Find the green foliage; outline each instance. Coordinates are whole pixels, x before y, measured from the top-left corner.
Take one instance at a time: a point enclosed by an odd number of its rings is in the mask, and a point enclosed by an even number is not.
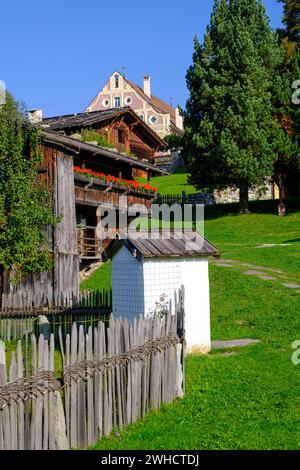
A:
[[[167,145],[167,149],[172,151],[180,149],[182,145],[182,137],[176,134],[171,134],[164,137],[164,141],[165,141]]]
[[[83,142],[93,142],[93,141],[97,142],[97,145],[104,147],[113,148],[114,146],[113,142],[108,141],[106,137],[102,134],[99,134],[96,130],[92,129],[82,129],[81,132],[81,138]]]
[[[47,247],[45,225],[56,225],[57,220],[53,215],[53,210],[48,188],[37,180],[37,168],[41,161],[40,140],[40,132],[38,128],[31,125],[26,117],[25,111],[7,94],[5,103],[0,110],[0,257],[0,266],[5,269],[13,269],[16,277],[39,271],[46,271],[52,268],[52,264]]]
[[[289,21],[290,10],[293,6],[294,2],[288,0],[283,2],[285,5],[285,10],[284,21],[286,25],[286,29],[280,31],[281,43],[284,54],[284,61],[278,68],[274,77],[274,111],[275,117],[280,127],[280,144],[277,149],[278,157],[274,165],[274,179],[278,186],[282,190],[289,175],[299,173],[300,165],[299,140],[300,132],[300,107],[292,102],[291,98],[293,91],[292,84],[300,79],[300,51],[297,45],[297,37],[290,31],[294,31]],[[298,29],[300,26],[300,5],[294,5],[298,10]],[[299,28],[297,35],[299,36]]]
[[[287,36],[289,40],[295,42],[300,46],[300,5],[299,0],[277,0],[278,2],[283,3],[284,9],[283,22],[285,26],[285,30],[281,30],[280,32],[283,37]]]
[[[242,189],[246,198],[248,188],[263,188],[266,176],[272,176],[273,164],[277,157],[276,145],[281,145],[278,136],[279,127],[272,117],[272,92],[274,72],[283,59],[283,53],[278,45],[276,36],[270,27],[266,12],[260,1],[254,0],[215,0],[211,21],[202,46],[196,38],[193,62],[187,73],[187,83],[190,94],[185,115],[185,136],[183,140],[183,153],[190,176],[190,182],[200,190],[224,189],[229,186]]]

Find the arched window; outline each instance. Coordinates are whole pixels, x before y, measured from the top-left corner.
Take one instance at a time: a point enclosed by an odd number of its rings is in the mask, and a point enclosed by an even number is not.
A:
[[[114,77],[115,79],[115,88],[119,88],[119,75],[116,74]]]

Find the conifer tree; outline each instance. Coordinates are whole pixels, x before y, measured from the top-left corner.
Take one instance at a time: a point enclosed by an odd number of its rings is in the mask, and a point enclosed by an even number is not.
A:
[[[278,2],[282,3],[284,8],[283,21],[285,28],[282,32],[283,37],[288,37],[289,41],[297,43],[298,46],[300,46],[300,4],[299,0],[278,0]]]
[[[271,177],[273,172],[273,164],[277,157],[278,145],[280,147],[279,128],[272,116],[272,92],[274,73],[284,57],[278,43],[276,35],[269,25],[269,21],[261,1],[255,0],[215,0],[210,24],[207,29],[202,45],[195,38],[193,62],[187,73],[187,84],[190,94],[185,111],[185,125],[186,131],[183,144],[183,153],[190,176],[190,182],[199,190],[224,189],[228,187],[238,188],[240,192],[240,212],[248,212],[248,192],[250,188],[264,188],[266,177]]]
[[[300,79],[300,52],[299,45],[300,23],[300,3],[293,0],[279,0],[284,6],[284,10],[283,21],[286,28],[279,31],[280,43],[284,52],[284,61],[278,68],[274,82],[274,116],[278,123],[282,134],[281,135],[282,145],[278,152],[278,157],[274,165],[274,180],[279,187],[280,195],[280,204],[283,205],[283,191],[290,177],[299,177],[300,161],[299,143],[300,141],[300,106],[291,98],[294,93],[293,85],[297,83]]]

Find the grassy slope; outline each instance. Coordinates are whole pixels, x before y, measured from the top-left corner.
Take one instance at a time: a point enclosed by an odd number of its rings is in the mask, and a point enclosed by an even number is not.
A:
[[[284,218],[274,216],[275,206],[273,202],[251,203],[252,214],[242,216],[237,215],[237,205],[227,205],[205,208],[205,236],[218,247],[224,259],[233,259],[282,270],[294,276],[296,282],[300,275],[300,212],[296,212],[293,208],[298,206],[300,209],[300,200],[295,200],[290,203],[289,215]],[[80,284],[82,289],[110,288],[110,264],[108,263],[87,280]],[[278,246],[271,248],[256,248],[259,244],[287,244],[286,247]],[[267,213],[261,212],[263,208]]]
[[[130,427],[119,436],[114,435],[109,439],[103,439],[96,447],[100,449],[295,449],[300,447],[300,413],[299,396],[300,392],[299,367],[292,366],[291,357],[291,343],[299,337],[300,319],[298,313],[299,295],[295,293],[254,278],[248,278],[233,270],[211,266],[212,329],[214,338],[223,339],[249,337],[261,339],[261,344],[238,350],[236,354],[227,356],[222,353],[215,353],[206,357],[188,357],[186,367],[186,397],[172,406],[166,406],[156,414],[150,414],[145,420]]]
[[[205,234],[207,238],[217,245],[221,252],[223,258],[234,259],[274,268],[285,270],[291,274],[299,277],[300,269],[300,213],[298,212],[283,218],[269,214],[262,214],[254,213],[249,215],[241,216],[231,215],[206,221],[205,226]],[[257,246],[264,244],[287,244],[287,246],[276,246],[272,248],[257,248]]]
[[[258,345],[239,350],[234,354],[214,353],[206,357],[188,357],[186,366],[186,397],[171,406],[165,406],[157,413],[152,413],[142,422],[135,424],[119,435],[113,434],[110,439],[104,439],[97,445],[97,449],[300,449],[299,366],[293,366],[291,359],[293,341],[299,338],[300,325],[299,306],[299,293],[284,288],[278,284],[244,276],[239,269],[228,269],[210,265],[212,333],[213,339],[256,338],[262,340]],[[283,220],[270,214],[254,213],[248,216],[238,216],[230,214],[231,210],[225,207],[207,211],[206,236],[220,248],[224,258],[238,259],[282,269],[298,278],[300,269],[299,247],[300,212],[291,214]],[[263,249],[255,248],[258,244],[291,242],[292,246]],[[223,216],[216,211],[224,211]]]
[[[159,193],[163,195],[168,194],[181,194],[184,190],[188,194],[193,194],[197,192],[195,188],[187,183],[187,177],[188,177],[184,168],[179,168],[176,173],[166,176],[157,177],[151,178],[150,183],[158,188]],[[140,178],[136,180],[141,182],[145,182],[145,179]]]
[[[106,263],[100,268],[96,271],[87,279],[82,282],[81,281],[80,288],[82,290],[90,290],[94,291],[104,289],[110,289],[111,285],[110,263],[109,261]]]

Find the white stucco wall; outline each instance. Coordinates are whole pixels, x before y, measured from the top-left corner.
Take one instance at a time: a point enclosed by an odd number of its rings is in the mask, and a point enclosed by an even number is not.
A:
[[[159,300],[161,295],[166,294],[171,301],[171,305],[174,306],[174,293],[179,290],[182,285],[185,287],[185,324],[187,348],[190,351],[208,352],[211,348],[210,309],[208,258],[187,258],[178,260],[164,260],[160,259],[152,260],[145,260],[144,265],[145,310],[145,315],[151,312]]]
[[[182,261],[182,283],[185,287],[185,323],[187,350],[189,352],[200,352],[205,353],[211,351],[211,337],[210,314],[210,301],[209,274],[208,259],[199,259]]]
[[[163,294],[171,303],[174,308],[176,294],[183,284],[185,288],[185,323],[187,350],[191,352],[209,352],[211,347],[210,312],[209,283],[208,258],[184,259],[157,259],[151,260],[147,259],[142,263],[136,260],[125,247],[121,247],[112,260],[112,303],[114,316],[121,316],[131,319],[141,314],[150,315]]]

